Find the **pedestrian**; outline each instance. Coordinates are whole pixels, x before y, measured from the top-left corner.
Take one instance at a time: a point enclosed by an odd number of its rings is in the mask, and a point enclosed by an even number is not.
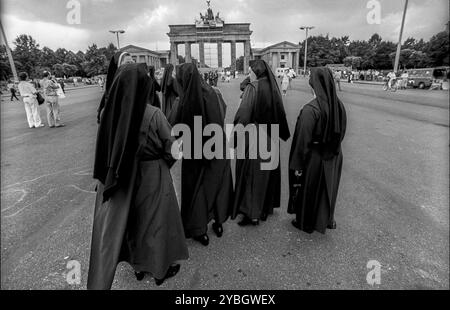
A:
[[[392,88],[392,84],[396,78],[396,73],[392,71],[390,71],[387,76],[388,80],[388,89],[391,89]]]
[[[52,128],[64,127],[66,125],[60,122],[60,106],[59,106],[57,90],[61,87],[52,79],[51,72],[45,71],[43,75],[44,77],[41,82],[44,93],[45,100],[47,112],[47,118],[49,127]]]
[[[179,105],[179,93],[178,89],[179,87],[177,82],[174,76],[174,67],[172,64],[168,64],[165,69],[161,83],[162,101],[162,110],[171,125],[174,125]]]
[[[334,217],[336,201],[341,174],[343,159],[341,144],[345,135],[347,120],[344,106],[337,96],[332,73],[327,67],[312,68],[309,82],[314,94],[314,99],[303,107],[297,120],[296,127],[291,147],[289,161],[289,174],[290,196],[288,207],[288,214],[296,214],[296,219],[292,222],[293,226],[308,233],[315,231],[325,233],[326,229],[336,229],[336,224]]]
[[[63,79],[60,79],[59,84],[63,93],[65,94],[65,84]]]
[[[149,66],[149,72],[148,74],[152,82],[152,92],[154,92],[154,93],[150,95],[153,96],[155,100],[153,101],[153,105],[158,108],[161,109],[161,104],[159,96],[157,93],[157,92],[161,92],[161,87],[157,80],[156,81],[155,72],[155,67],[153,66]]]
[[[114,54],[110,61],[106,78],[105,86],[105,90],[97,110],[97,123],[100,123],[101,114],[105,104],[105,100],[108,93],[110,87],[114,79],[116,72],[120,66],[124,64],[133,63],[133,61],[130,54],[126,52],[121,52],[119,51]]]
[[[205,246],[209,245],[209,238],[207,232],[209,222],[214,219],[212,227],[217,237],[221,237],[223,233],[223,224],[231,214],[233,199],[233,185],[230,160],[226,158],[226,142],[224,139],[222,159],[218,158],[207,159],[203,151],[203,145],[201,145],[201,158],[188,158],[184,157],[182,161],[181,184],[181,212],[186,238],[192,238]],[[185,63],[177,67],[176,78],[180,87],[180,110],[176,122],[188,126],[191,133],[189,141],[183,139],[183,145],[190,144],[195,153],[195,141],[203,137],[193,137],[198,124],[194,125],[195,118],[200,116],[202,131],[206,125],[215,124],[221,127],[223,136],[225,136],[224,124],[226,105],[218,89],[214,89],[203,81],[195,65],[191,63]]]
[[[116,77],[110,86],[111,94],[107,100],[98,130],[94,168],[94,178],[98,180],[91,245],[90,261],[87,284],[87,289],[111,289],[117,264],[122,261],[126,261],[133,267],[137,280],[142,280],[147,273],[154,277],[156,285],[161,285],[165,279],[175,276],[181,268],[177,261],[188,259],[188,253],[177,200],[169,168],[175,163],[171,150],[174,139],[171,135],[171,127],[160,109],[152,106],[154,98],[150,95],[152,84],[148,76],[146,64],[140,63],[126,65],[118,69]]]
[[[401,89],[407,89],[408,82],[409,76],[407,69],[406,71],[405,69],[401,75],[402,82]]]
[[[339,91],[342,91],[341,86],[341,82],[340,84],[341,78],[341,71],[336,71],[334,74],[334,80],[335,82],[338,86]]]
[[[226,73],[226,82],[229,83],[230,83],[231,79],[231,73],[232,72],[228,71]]]
[[[285,70],[282,77],[281,87],[282,87],[283,96],[286,96],[288,88],[289,88],[290,80],[289,76],[287,74]]]
[[[16,92],[15,84],[13,83],[12,82],[9,86],[9,88],[11,95],[11,102],[13,102],[13,98],[17,99],[19,101],[21,100],[17,97]]]
[[[281,175],[279,162],[272,170],[261,170],[261,164],[270,160],[262,159],[261,154],[257,154],[256,159],[250,159],[249,150],[255,143],[259,143],[258,138],[251,139],[245,135],[236,139],[244,140],[246,159],[236,159],[236,175],[235,198],[233,206],[233,220],[239,214],[244,215],[238,225],[243,226],[251,224],[258,225],[260,220],[266,221],[268,215],[272,214],[274,208],[280,207]],[[280,138],[285,141],[290,137],[289,129],[281,95],[276,79],[269,65],[263,60],[251,60],[250,65],[251,83],[246,86],[241,103],[234,119],[234,124],[246,126],[251,124],[256,125],[267,125],[267,141],[273,140],[279,146],[279,138],[271,136],[270,125],[278,125]],[[258,137],[260,137],[262,128],[256,127]]]
[[[23,99],[26,114],[29,128],[37,128],[44,127],[44,124],[42,124],[39,111],[39,106],[38,102],[36,98],[37,91],[32,83],[28,82],[28,76],[26,72],[21,72],[19,75],[20,81],[18,85],[19,91]]]

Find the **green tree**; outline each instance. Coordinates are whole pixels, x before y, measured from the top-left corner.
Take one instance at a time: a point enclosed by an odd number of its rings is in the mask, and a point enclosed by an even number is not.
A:
[[[4,45],[0,45],[0,79],[3,80],[8,80],[8,79],[12,74],[9,62],[6,51],[6,46]]]
[[[13,42],[15,46],[13,53],[13,57],[16,62],[17,60],[17,70],[27,72],[30,76],[34,76],[38,74],[36,67],[38,66],[41,55],[41,51],[39,50],[39,46],[36,42],[30,35],[22,34],[17,37]]]
[[[91,77],[97,75],[106,73],[107,69],[107,60],[105,55],[101,53],[96,44],[94,44],[88,48],[85,55],[85,60],[83,63],[83,69],[88,77]]]
[[[244,70],[244,56],[240,56],[240,57],[236,59],[236,70],[240,72],[243,72]]]
[[[431,60],[433,66],[440,66],[449,65],[449,34],[446,30],[433,36],[430,40],[426,49],[427,53]]]

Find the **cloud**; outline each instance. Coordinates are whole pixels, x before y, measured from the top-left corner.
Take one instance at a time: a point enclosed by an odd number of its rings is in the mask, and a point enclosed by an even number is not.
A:
[[[68,26],[61,25],[49,22],[39,21],[40,22],[23,20],[15,16],[5,15],[1,17],[4,24],[4,27],[8,42],[13,49],[14,45],[12,43],[19,34],[29,34],[34,38],[41,47],[47,46],[55,50],[60,47],[63,47],[67,49],[77,51],[84,46],[90,35],[89,31]]]
[[[169,49],[169,41],[167,34],[170,24],[192,24],[197,17],[206,10],[205,0],[80,0],[82,10],[81,25],[69,27],[66,20],[67,10],[65,0],[2,0],[2,14],[8,14],[10,22],[5,27],[11,39],[24,32],[33,35],[41,45],[60,46],[76,50],[86,50],[87,46],[93,43],[103,46],[110,42],[116,42],[115,37],[107,31],[111,29],[123,29],[127,32],[120,37],[121,45],[133,44],[152,49]],[[338,37],[347,35],[353,40],[368,40],[373,33],[379,33],[383,38],[396,42],[398,36],[404,1],[379,0],[382,8],[382,23],[378,25],[368,25],[366,17],[369,10],[366,6],[367,1],[361,0],[233,0],[222,1],[213,0],[211,5],[215,15],[219,10],[226,23],[251,22],[252,38],[252,46],[260,47],[286,40],[294,42],[304,41],[304,31],[298,30],[301,25],[312,25],[316,28],[311,31],[310,35],[327,34]],[[448,21],[448,0],[410,0],[405,27],[404,40],[409,36],[427,39],[443,29]],[[52,29],[50,36],[47,29]]]

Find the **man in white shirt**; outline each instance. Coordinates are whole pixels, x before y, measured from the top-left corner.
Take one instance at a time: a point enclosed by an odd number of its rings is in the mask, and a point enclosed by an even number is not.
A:
[[[25,109],[29,126],[29,128],[37,128],[44,127],[44,124],[42,124],[39,112],[39,108],[38,103],[36,97],[37,92],[35,88],[31,83],[27,81],[28,77],[27,73],[23,72],[19,74],[20,81],[18,85],[19,91],[23,99]]]
[[[389,79],[388,84],[389,90],[392,86],[392,83],[395,78],[396,78],[396,74],[394,72],[390,72],[387,76]]]

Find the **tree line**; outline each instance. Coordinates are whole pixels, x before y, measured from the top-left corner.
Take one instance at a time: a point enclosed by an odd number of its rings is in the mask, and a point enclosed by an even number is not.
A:
[[[112,43],[105,47],[100,48],[95,44],[90,45],[85,52],[79,51],[75,53],[64,48],[58,48],[55,51],[47,47],[40,48],[39,44],[29,35],[21,34],[13,42],[14,46],[12,53],[15,65],[18,72],[25,71],[33,78],[40,78],[45,70],[50,71],[58,77],[68,77],[73,76],[90,77],[106,73],[109,61],[117,49]],[[7,80],[12,74],[7,55],[5,45],[0,45],[0,80]]]
[[[90,77],[106,73],[109,60],[114,54],[117,48],[111,43],[105,47],[99,47],[95,44],[90,45],[85,52],[79,51],[75,53],[60,47],[54,51],[47,47],[40,48],[39,44],[29,35],[21,34],[13,42],[14,46],[12,53],[17,70],[26,72],[32,77],[41,77],[43,71],[48,70],[54,73],[57,77],[72,76]],[[338,38],[321,35],[308,37],[308,53],[307,57],[308,67],[324,66],[328,64],[343,64],[357,70],[378,69],[392,69],[397,46],[394,42],[383,40],[380,35],[374,33],[368,41],[362,40],[350,41],[349,36],[345,36]],[[403,44],[400,56],[400,68],[415,68],[449,66],[449,31],[443,31],[431,37],[429,41],[417,40],[411,37],[406,39]],[[6,46],[0,45],[0,80],[6,80],[12,75],[6,52]],[[237,60],[238,70],[243,70],[243,56]],[[299,56],[299,64],[303,64],[304,55],[301,51]],[[304,42],[299,42],[302,52],[304,48]]]
[[[397,44],[390,41],[384,41],[380,35],[375,33],[371,37],[368,41],[362,40],[350,41],[348,36],[344,36],[339,38],[320,35],[308,37],[308,42],[307,61],[308,67],[324,66],[328,64],[344,64],[358,70],[377,69],[393,69]],[[402,46],[399,63],[401,69],[405,68],[409,69],[414,68],[445,66],[449,65],[449,31],[442,31],[432,37],[427,42],[422,39],[418,40],[414,38],[410,37],[405,40]],[[300,64],[304,64],[304,41],[299,43],[301,47]]]

